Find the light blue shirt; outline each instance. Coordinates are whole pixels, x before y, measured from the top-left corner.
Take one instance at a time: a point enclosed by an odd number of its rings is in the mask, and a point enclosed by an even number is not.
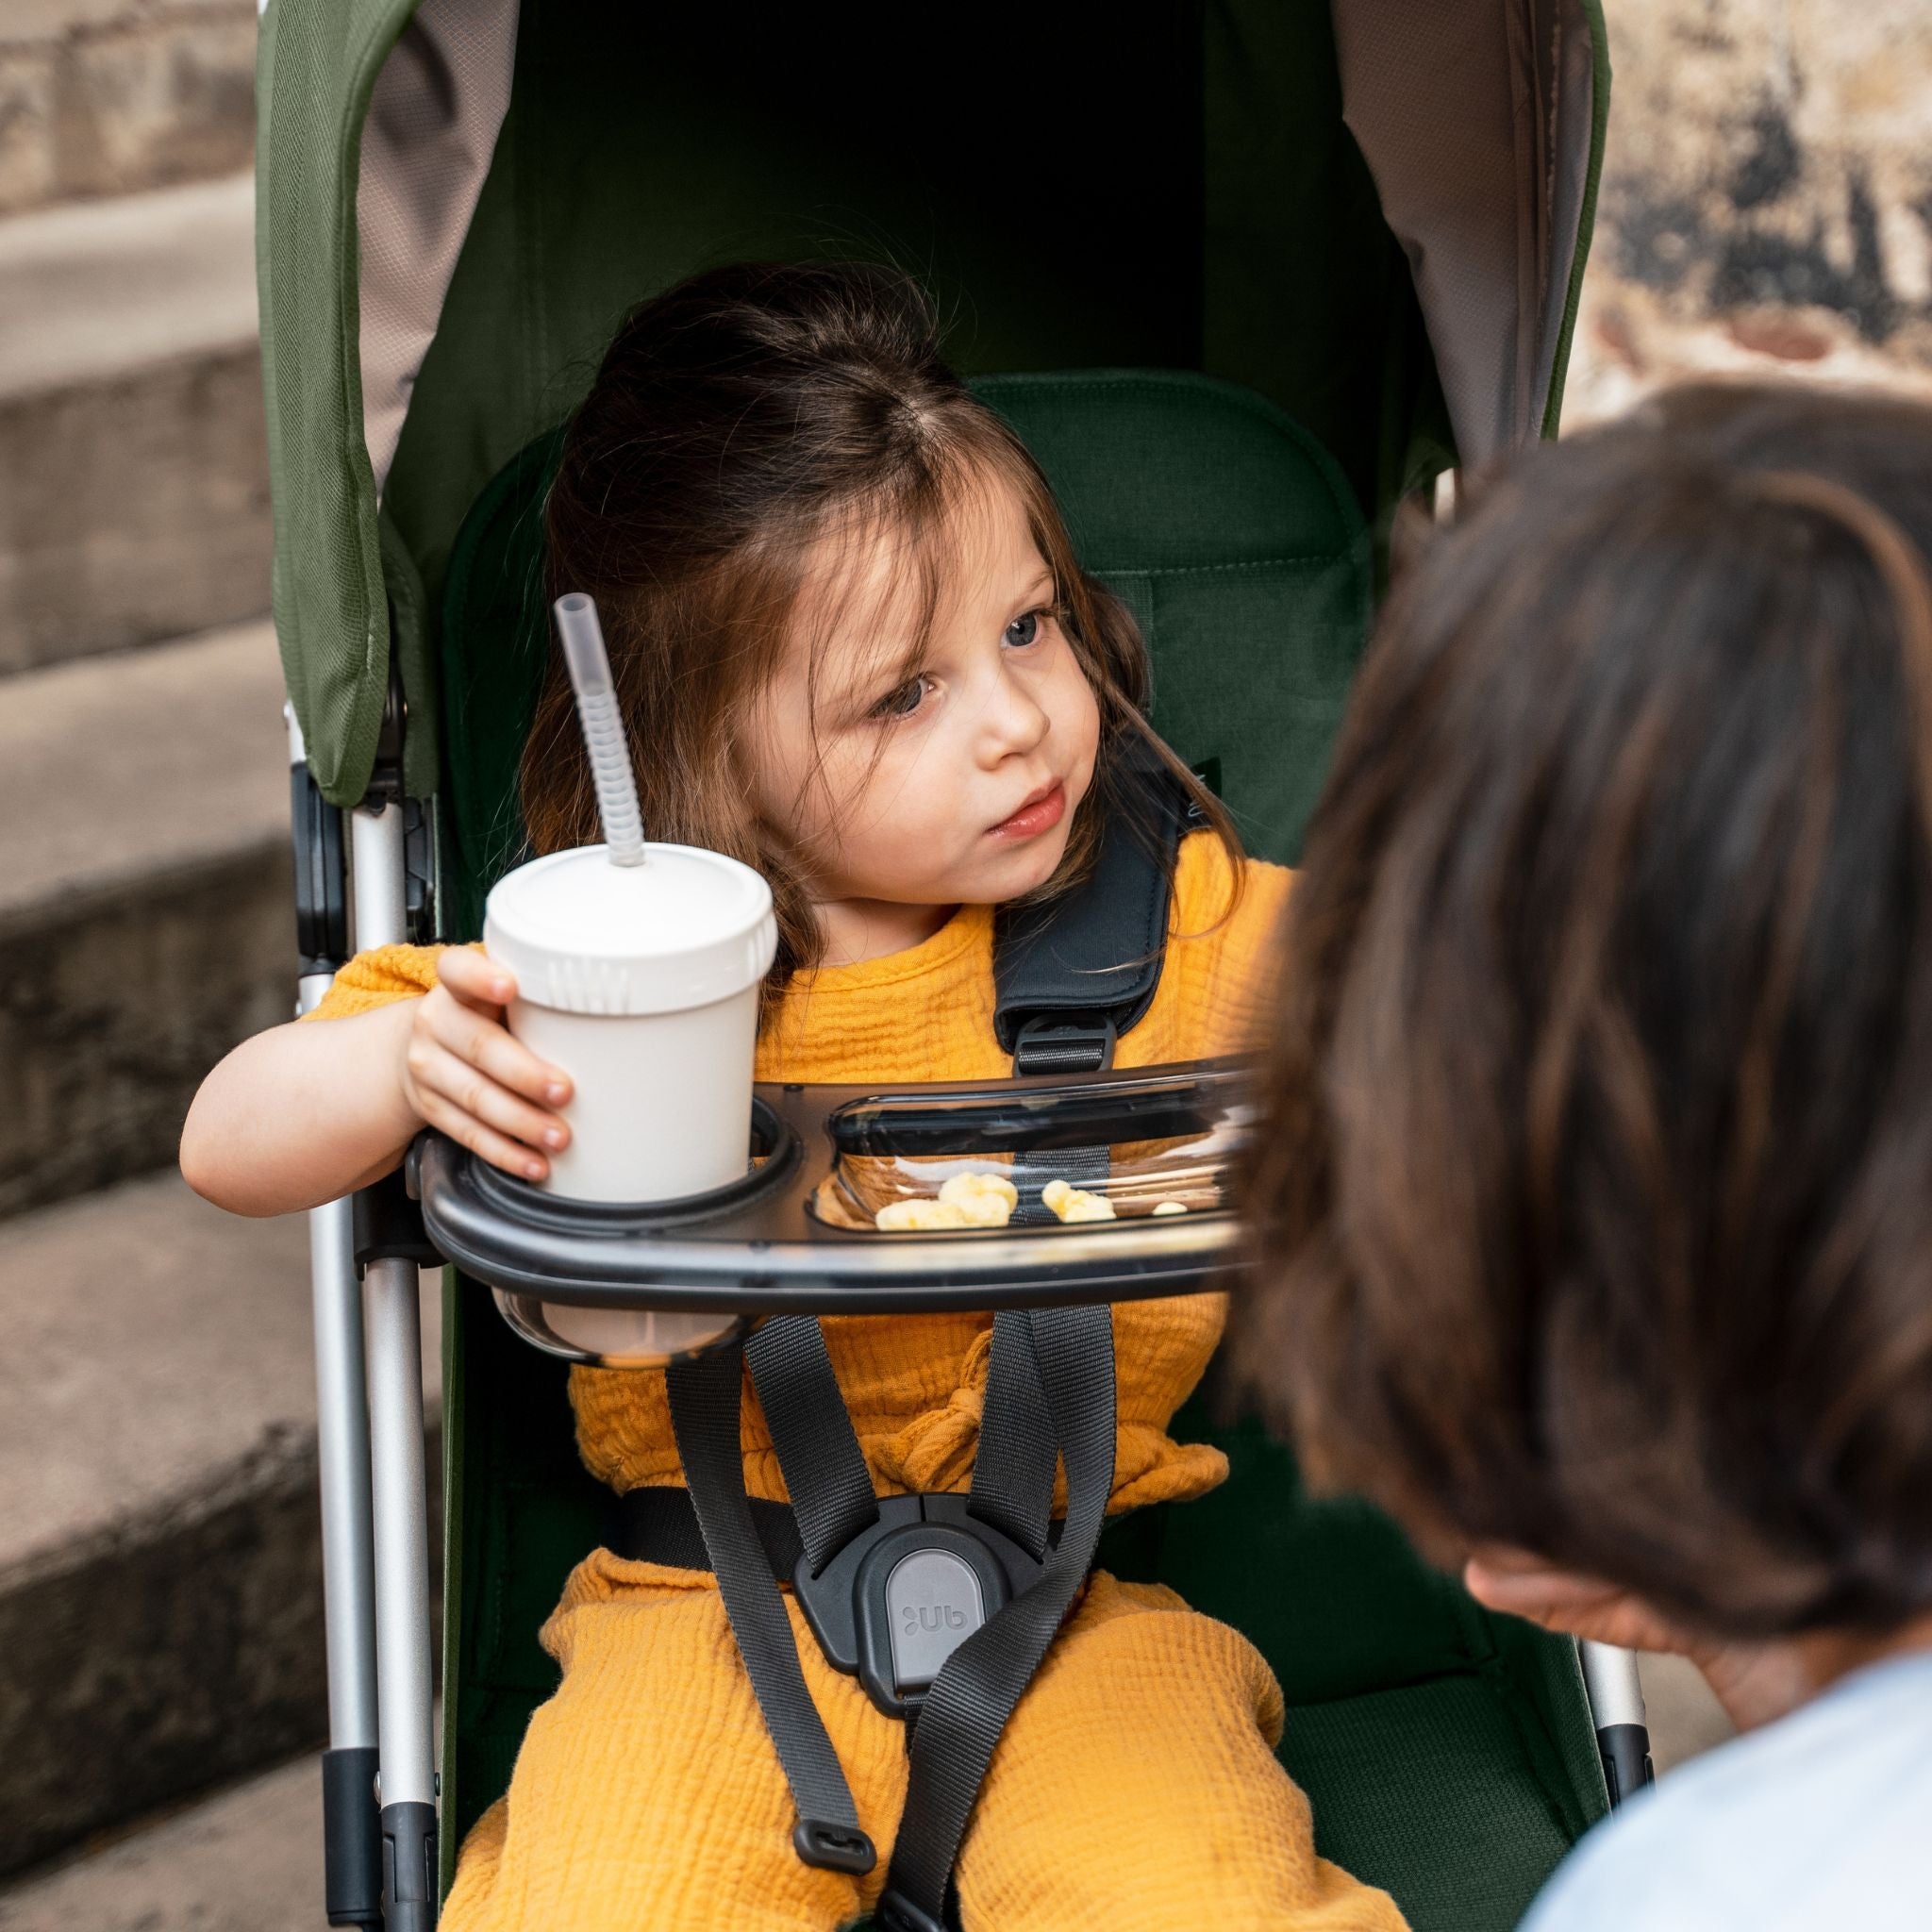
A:
[[[1932,1654],[1922,1653],[1856,1672],[1791,1715],[1674,1771],[1587,1835],[1537,1900],[1519,1932],[1927,1932],[1932,1926]]]

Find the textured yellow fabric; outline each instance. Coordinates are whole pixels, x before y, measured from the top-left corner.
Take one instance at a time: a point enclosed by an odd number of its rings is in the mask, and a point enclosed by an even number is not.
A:
[[[709,1578],[598,1552],[575,1570],[542,1637],[565,1671],[561,1690],[534,1715],[507,1794],[472,1830],[441,1923],[451,1932],[525,1932],[525,1928],[733,1927],[733,1932],[832,1932],[875,1902],[906,1790],[904,1732],[821,1657],[793,1599],[786,1599],[808,1683],[882,1861],[864,1880],[803,1866],[791,1847],[791,1802]],[[1095,1575],[1003,1737],[957,1870],[965,1932],[1401,1932],[1392,1901],[1314,1856],[1307,1803],[1271,1755],[1282,1723],[1281,1696],[1264,1661],[1238,1633],[1187,1609],[1172,1591]]]
[[[921,945],[881,958],[799,975],[764,1028],[757,1052],[758,1078],[826,1082],[1004,1078],[1012,1068],[992,1034],[991,908],[969,907]],[[991,1343],[990,1316],[959,1313],[916,1318],[832,1317],[823,1324],[837,1374],[879,1492],[963,1491],[970,1483]],[[1238,896],[1224,847],[1208,832],[1185,840],[1176,871],[1168,953],[1150,1010],[1119,1042],[1119,1067],[1152,1065],[1241,1050],[1254,1035],[1290,875],[1281,868],[1250,862]],[[1165,1426],[1197,1383],[1222,1331],[1225,1302],[1215,1294],[1122,1304],[1115,1312],[1119,1424],[1113,1509],[1202,1494],[1226,1474],[1219,1450],[1173,1442]],[[570,1378],[581,1454],[591,1472],[619,1490],[681,1481],[662,1372],[576,1369]],[[359,956],[343,968],[311,1018],[337,1018],[420,993],[435,983],[436,948],[392,946]],[[786,1493],[760,1409],[746,1380],[743,1433],[749,1493],[782,1500]]]
[[[623,1559],[600,1549],[577,1567],[542,1635],[564,1681],[531,1721],[508,1793],[472,1830],[441,1923],[452,1932],[711,1925],[832,1932],[875,1899],[905,1792],[905,1735],[822,1657],[787,1594],[807,1677],[881,1862],[866,1881],[804,1867],[791,1848],[791,1803],[710,1576]],[[1283,1711],[1268,1665],[1244,1639],[1158,1588],[1126,1585],[1097,1573],[1002,1740],[958,1863],[960,1907],[966,1932],[1163,1932],[1201,1924],[1331,1932],[1400,1932],[1393,1902],[1315,1857],[1307,1802],[1273,1757]],[[991,909],[966,907],[924,944],[890,957],[799,976],[767,1024],[758,1048],[758,1077],[813,1081],[1000,1078],[1011,1072],[992,1035]],[[964,1489],[970,1480],[990,1347],[990,1317],[962,1314],[924,1318],[841,1318],[824,1324],[841,1385],[879,1491]],[[1217,840],[1196,833],[1181,849],[1168,955],[1153,1007],[1120,1044],[1117,1065],[1150,1065],[1241,1049],[1257,1022],[1289,874],[1251,864],[1231,915],[1233,875]],[[1224,1319],[1220,1296],[1122,1304],[1114,1312],[1120,1418],[1113,1507],[1200,1494],[1226,1473],[1218,1451],[1172,1441],[1166,1424],[1202,1374]],[[680,1480],[661,1372],[575,1370],[571,1380],[581,1453],[592,1472],[620,1488]],[[358,1012],[434,984],[434,949],[387,948],[346,965],[314,1017]],[[763,1419],[747,1382],[742,1434],[751,1493],[785,1495]]]

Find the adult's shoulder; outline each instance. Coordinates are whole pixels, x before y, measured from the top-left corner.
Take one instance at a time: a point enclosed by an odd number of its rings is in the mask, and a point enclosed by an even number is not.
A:
[[[1817,1925],[1840,1924],[1865,1932],[1901,1932],[1924,1926],[1924,1899],[1932,1894],[1932,1837],[1923,1826],[1932,1810],[1932,1657],[1872,1668],[1786,1718],[1673,1772],[1588,1835],[1556,1874],[1523,1925],[1522,1932],[1622,1932],[1636,1924],[1664,1932],[1807,1932]]]

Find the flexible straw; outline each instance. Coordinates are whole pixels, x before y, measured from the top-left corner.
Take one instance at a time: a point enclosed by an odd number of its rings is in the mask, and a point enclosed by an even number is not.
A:
[[[592,770],[600,815],[610,859],[617,865],[633,866],[644,863],[643,832],[626,736],[618,705],[595,603],[587,593],[570,592],[558,598],[553,607]]]

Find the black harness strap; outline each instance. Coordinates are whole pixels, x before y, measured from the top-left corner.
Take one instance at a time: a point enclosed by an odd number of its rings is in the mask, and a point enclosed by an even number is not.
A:
[[[879,1512],[869,1472],[840,1390],[818,1319],[807,1316],[780,1316],[765,1321],[746,1344],[746,1355],[791,1499],[803,1549],[814,1576],[823,1572],[832,1556],[878,1520]]]
[[[1108,1064],[1114,1041],[1144,1016],[1159,982],[1168,931],[1170,879],[1157,854],[1173,856],[1189,824],[1189,801],[1169,774],[1149,756],[1129,768],[1130,809],[1113,816],[1104,826],[1092,872],[1080,888],[1058,899],[998,913],[994,928],[995,1034],[1002,1049],[1015,1057],[1015,1074],[1096,1071]]]
[[[1037,1363],[1034,1335],[1026,1310],[1011,1309],[996,1313],[968,1508],[969,1513],[1008,1536],[1037,1559],[1043,1558],[1048,1545],[1058,1446]]]
[[[911,1741],[908,1790],[884,1893],[874,1914],[881,1932],[946,1932],[945,1912],[957,1856],[999,1737],[1043,1658],[1091,1566],[1112,1485],[1115,1452],[1115,1387],[1111,1309],[1103,1307],[1029,1310],[1039,1373],[1068,1474],[1068,1510],[1062,1535],[1038,1581],[951,1654],[928,1693]]]
[[[713,1567],[690,1493],[683,1486],[659,1485],[635,1489],[608,1499],[606,1545],[620,1556],[701,1572],[710,1572]],[[754,1530],[775,1576],[790,1577],[800,1561],[803,1546],[790,1505],[748,1496]]]
[[[869,1872],[876,1861],[874,1847],[860,1826],[847,1782],[806,1683],[791,1624],[744,1490],[741,1440],[742,1350],[736,1341],[698,1357],[675,1359],[666,1373],[674,1431],[690,1494],[733,1634],[795,1804],[794,1847],[807,1864],[856,1874]]]

